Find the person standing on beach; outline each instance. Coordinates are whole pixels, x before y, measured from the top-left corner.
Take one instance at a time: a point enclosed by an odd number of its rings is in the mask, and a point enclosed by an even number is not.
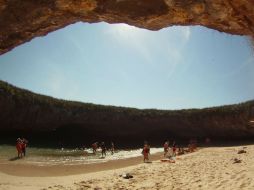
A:
[[[172,149],[173,155],[174,156],[176,156],[176,143],[177,142],[173,141]]]
[[[96,142],[92,144],[93,154],[97,154],[96,153],[98,146],[98,142]]]
[[[19,137],[16,141],[16,147],[18,155],[18,158],[22,158],[22,143],[20,138]]]
[[[150,147],[147,143],[145,143],[143,148],[142,153],[144,157],[143,162],[144,160],[144,164],[146,161],[149,161]]]
[[[26,154],[26,149],[28,142],[25,138],[22,138],[21,142],[22,152],[25,158]]]
[[[101,152],[102,158],[104,156],[105,159],[106,155],[106,147],[104,142],[102,142],[101,145]]]
[[[164,156],[165,158],[168,152],[169,146],[169,142],[167,140],[164,144]]]

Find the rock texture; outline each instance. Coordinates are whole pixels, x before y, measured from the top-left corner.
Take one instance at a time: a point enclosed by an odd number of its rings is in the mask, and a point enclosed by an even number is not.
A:
[[[126,141],[130,143],[135,142],[141,142],[145,139],[156,141],[161,143],[164,139],[170,138],[181,139],[188,139],[194,137],[202,138],[209,137],[220,139],[245,139],[254,137],[254,126],[249,123],[254,117],[254,101],[247,102],[242,104],[213,108],[172,111],[152,110],[143,110],[128,108],[104,106],[59,100],[53,98],[32,93],[28,91],[16,88],[3,82],[0,82],[0,136],[11,134],[18,137],[21,133],[25,135],[30,139],[35,138],[43,138],[62,139],[68,139],[69,143],[73,141],[73,143],[100,140]]]
[[[162,28],[174,25],[201,25],[221,31],[233,34],[254,36],[254,0],[0,0],[0,55],[21,44],[31,40],[32,38],[45,35],[48,33],[64,27],[70,24],[80,21],[92,23],[104,21],[110,23],[125,23],[139,27],[154,30],[158,30]]]

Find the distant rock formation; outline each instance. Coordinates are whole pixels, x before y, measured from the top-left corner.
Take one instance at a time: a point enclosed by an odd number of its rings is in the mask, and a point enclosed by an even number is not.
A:
[[[4,82],[0,82],[0,135],[12,135],[17,136],[20,134],[24,134],[30,138],[34,137],[45,138],[42,134],[46,134],[46,140],[50,140],[51,137],[56,140],[66,139],[70,142],[74,143],[83,141],[84,142],[101,139],[105,140],[126,141],[132,142],[137,141],[141,142],[145,139],[152,139],[160,142],[169,138],[182,139],[186,139],[194,137],[201,138],[207,137],[221,139],[245,139],[254,137],[254,127],[248,123],[254,116],[252,112],[254,105],[254,101],[234,105],[200,109],[192,109],[172,111],[149,109],[142,110],[140,109],[106,106],[76,102],[66,101],[46,96],[36,94],[29,91],[17,88]]]
[[[142,28],[153,30],[157,30],[174,25],[200,25],[215,29],[219,31],[226,32],[231,34],[246,35],[254,36],[254,0],[161,0],[10,0],[0,0],[0,55],[21,44],[31,40],[32,38],[45,35],[56,30],[79,21],[93,23],[104,21],[110,23],[125,23]]]

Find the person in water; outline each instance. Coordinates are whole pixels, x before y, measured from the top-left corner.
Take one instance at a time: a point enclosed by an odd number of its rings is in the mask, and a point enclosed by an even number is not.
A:
[[[115,149],[114,144],[115,143],[111,142],[111,147],[110,151],[111,149],[111,153],[113,156]]]
[[[169,149],[169,142],[167,140],[164,144],[164,156],[165,158],[167,154]]]
[[[210,138],[208,137],[206,137],[205,142],[206,145],[209,145],[211,142]]]
[[[147,143],[145,143],[143,148],[142,153],[144,157],[143,161],[145,161],[143,162],[149,161],[150,147]]]
[[[173,156],[176,156],[176,148],[177,150],[176,146],[176,142],[174,140],[173,143],[172,148]]]
[[[96,142],[92,144],[93,154],[96,154],[98,146],[98,142]]]
[[[101,153],[102,157],[106,157],[106,150],[107,150],[104,142],[102,142],[101,145]]]

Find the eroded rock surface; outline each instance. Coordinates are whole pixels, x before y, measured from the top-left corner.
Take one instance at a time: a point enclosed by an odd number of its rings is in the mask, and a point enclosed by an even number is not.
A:
[[[0,55],[21,44],[26,42],[37,36],[43,36],[50,32],[64,27],[70,24],[80,21],[92,23],[104,21],[110,23],[125,23],[139,27],[154,30],[158,30],[162,28],[174,25],[201,25],[221,31],[233,34],[254,36],[254,0],[0,0]]]

